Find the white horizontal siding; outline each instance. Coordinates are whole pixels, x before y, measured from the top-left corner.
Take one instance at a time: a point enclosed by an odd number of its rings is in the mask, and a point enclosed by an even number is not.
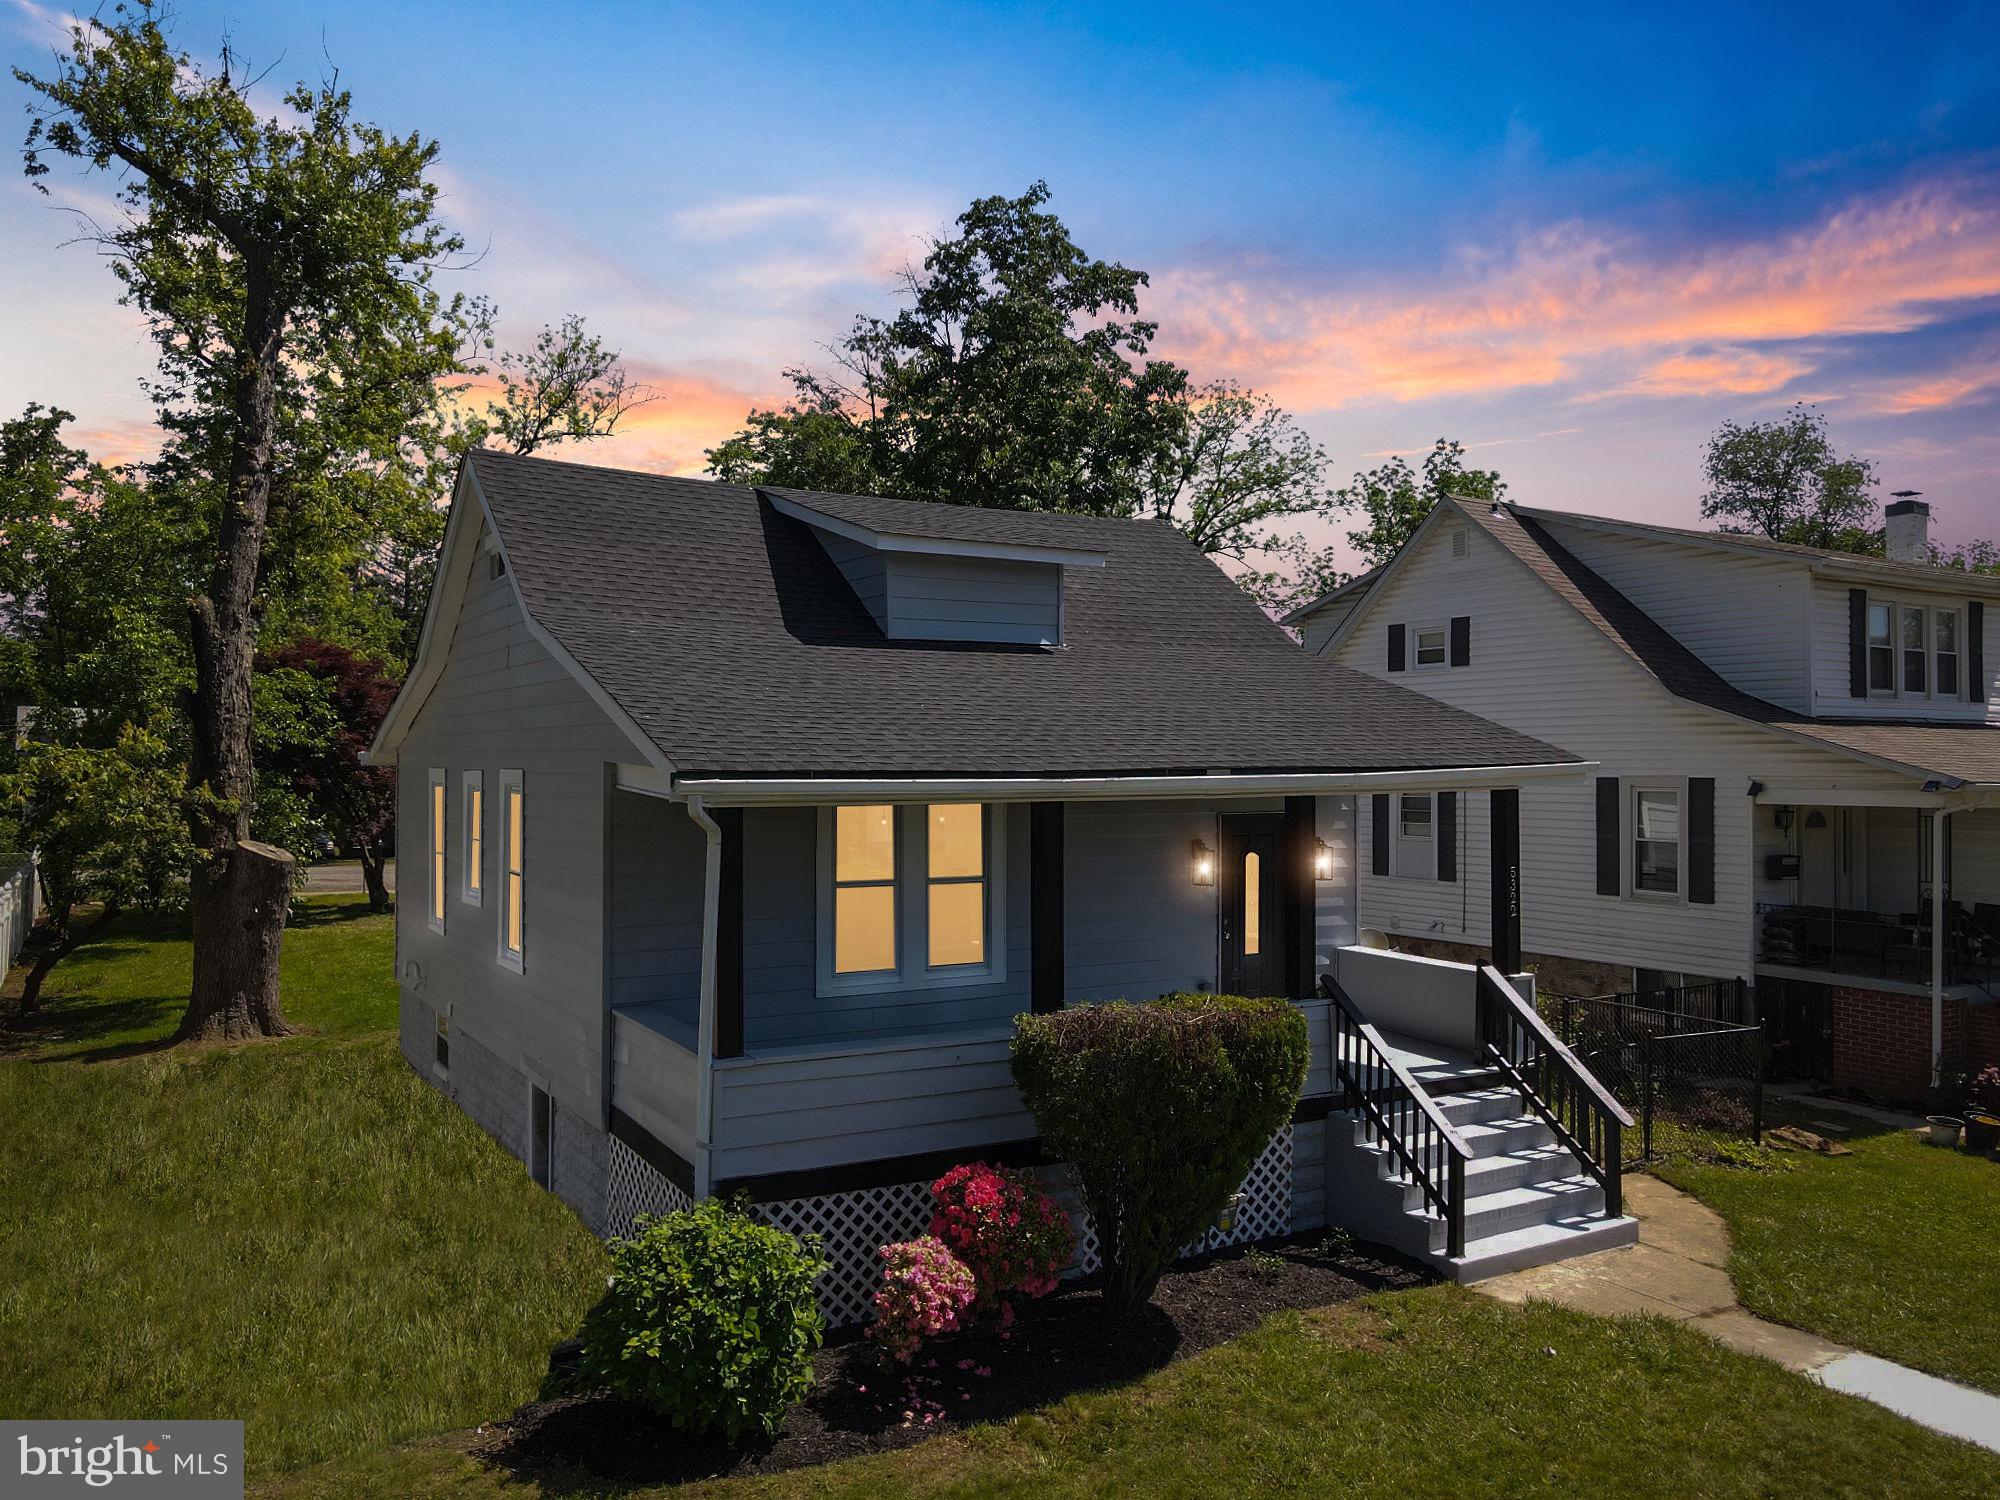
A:
[[[1596,895],[1594,789],[1588,780],[1527,784],[1521,792],[1524,948],[1535,953],[1725,976],[1750,973],[1753,941],[1753,875],[1766,851],[1755,843],[1749,782],[1837,787],[1908,787],[1907,779],[1698,710],[1669,696],[1483,532],[1473,531],[1471,558],[1452,561],[1435,535],[1389,579],[1338,654],[1346,663],[1564,747],[1627,782],[1710,776],[1716,785],[1716,905]],[[1371,874],[1372,823],[1364,807],[1356,817],[1361,923],[1392,932],[1486,945],[1490,940],[1490,799],[1477,792],[1461,795],[1462,887],[1430,880],[1381,879]],[[1446,672],[1387,674],[1380,648],[1378,621],[1471,615],[1472,662]]]
[[[450,653],[441,677],[416,716],[399,755],[397,847],[403,878],[397,912],[398,978],[432,1009],[451,1008],[453,1032],[473,1037],[511,1066],[545,1077],[561,1107],[593,1121],[603,1116],[605,865],[605,766],[634,756],[630,743],[579,685],[531,636],[508,577],[494,579],[484,557],[477,558],[458,620],[449,624]],[[526,876],[524,969],[516,973],[498,962],[500,771],[504,768],[524,771]],[[446,931],[440,935],[428,926],[428,770],[433,766],[448,771]],[[460,772],[482,770],[485,789],[485,901],[476,907],[460,900],[464,843]]]
[[[1813,585],[1814,615],[1814,713],[1826,717],[1877,718],[1920,718],[1959,722],[2000,722],[2000,600],[1984,600],[1984,664],[1987,681],[1984,704],[1965,700],[1963,694],[1951,699],[1906,698],[1888,695],[1856,700],[1851,693],[1849,584],[1818,578]],[[1967,628],[1969,598],[1944,592],[1924,594],[1899,588],[1868,589],[1873,598],[1958,609],[1963,632]],[[1970,671],[1970,650],[1961,650],[1961,679]]]
[[[885,630],[892,638],[988,641],[1027,644],[1056,644],[1060,642],[1062,568],[1049,564],[899,553],[889,559]]]

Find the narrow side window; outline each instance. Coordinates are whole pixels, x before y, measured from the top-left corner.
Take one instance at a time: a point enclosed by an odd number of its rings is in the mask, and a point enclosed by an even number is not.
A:
[[[525,812],[523,778],[521,770],[502,770],[499,781],[499,804],[501,851],[500,888],[499,957],[502,964],[518,971],[524,968],[525,942]]]
[[[462,900],[476,906],[483,903],[484,863],[484,816],[483,773],[479,771],[462,772]]]
[[[445,929],[446,904],[447,834],[446,773],[443,768],[430,768],[428,789],[428,917],[431,928],[441,934]]]

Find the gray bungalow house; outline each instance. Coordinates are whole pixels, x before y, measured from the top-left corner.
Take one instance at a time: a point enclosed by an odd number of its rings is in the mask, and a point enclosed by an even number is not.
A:
[[[479,452],[462,467],[417,661],[371,753],[400,770],[398,962],[405,1055],[600,1233],[706,1194],[741,1196],[772,1222],[825,1234],[833,1258],[823,1296],[836,1319],[863,1315],[881,1242],[922,1231],[930,1179],[963,1159],[1041,1162],[1033,1123],[1009,1081],[1007,1043],[1018,1012],[1200,988],[1293,998],[1315,1040],[1311,1080],[1293,1128],[1274,1139],[1214,1243],[1341,1222],[1468,1277],[1632,1238],[1618,1199],[1618,1108],[1538,1023],[1518,960],[1518,869],[1506,858],[1523,784],[1583,778],[1593,767],[1534,738],[1298,648],[1204,556],[1164,525],[735,486]],[[1356,948],[1355,797],[1403,789],[1434,792],[1442,820],[1475,798],[1499,848],[1489,884],[1497,968]]]

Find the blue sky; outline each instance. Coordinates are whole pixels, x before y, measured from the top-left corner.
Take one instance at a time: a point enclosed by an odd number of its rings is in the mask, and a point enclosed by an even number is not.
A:
[[[1085,249],[1150,271],[1163,352],[1272,391],[1327,445],[1338,475],[1457,436],[1529,502],[1686,522],[1696,515],[1702,442],[1716,422],[1817,400],[1841,444],[1879,462],[1886,488],[1925,490],[1947,539],[2000,530],[2000,6],[1676,8],[1625,17],[1605,7],[1428,7],[1415,25],[1382,9],[1114,6],[223,6],[180,0],[175,35],[204,60],[224,37],[274,85],[337,63],[364,116],[439,138],[449,216],[485,254],[462,284],[494,295],[516,336],[569,310],[584,312],[662,393],[597,459],[683,471],[857,311],[886,308],[893,274],[972,197],[1043,180]],[[146,347],[100,261],[65,239],[69,222],[10,172],[0,187],[0,408],[55,400],[109,453],[144,447]],[[0,0],[0,50],[10,65],[45,66],[62,11]],[[106,184],[69,181],[68,202],[103,201]]]

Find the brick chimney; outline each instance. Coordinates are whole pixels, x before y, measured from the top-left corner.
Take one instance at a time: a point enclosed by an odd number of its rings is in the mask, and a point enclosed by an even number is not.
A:
[[[1892,502],[1885,509],[1884,544],[1886,557],[1889,561],[1926,565],[1931,561],[1929,543],[1930,509],[1928,504],[1915,499],[1903,499]]]

